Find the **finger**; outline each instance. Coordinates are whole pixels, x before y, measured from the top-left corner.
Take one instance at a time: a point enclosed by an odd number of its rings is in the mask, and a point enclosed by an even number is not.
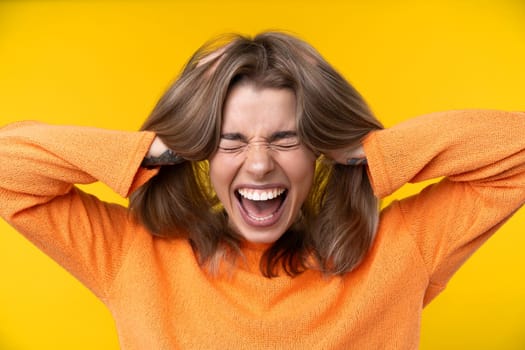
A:
[[[199,67],[208,63],[223,55],[226,50],[231,46],[231,43],[229,43],[208,54],[202,58],[198,61],[196,67]],[[214,64],[212,68],[214,68],[219,64],[222,59],[222,57],[220,57],[218,61]]]
[[[365,165],[368,163],[366,158],[351,158],[347,160],[347,165],[354,166]]]

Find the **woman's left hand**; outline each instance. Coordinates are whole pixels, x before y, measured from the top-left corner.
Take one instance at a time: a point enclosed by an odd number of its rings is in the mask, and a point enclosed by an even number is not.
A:
[[[344,165],[359,165],[366,164],[366,157],[362,144],[361,146],[352,148],[346,148],[338,149],[326,152],[325,151],[325,156],[333,160],[337,163]]]

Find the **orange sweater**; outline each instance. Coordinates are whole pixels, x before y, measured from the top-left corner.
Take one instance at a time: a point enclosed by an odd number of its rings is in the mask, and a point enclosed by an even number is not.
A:
[[[408,182],[446,176],[443,180],[414,196],[392,204],[382,212],[377,237],[370,252],[358,269],[342,278],[324,278],[311,270],[295,278],[284,276],[268,279],[261,276],[254,264],[240,265],[231,276],[211,277],[200,269],[187,241],[156,238],[128,216],[126,208],[103,202],[77,189],[71,184],[103,181],[124,197],[156,173],[138,167],[155,135],[147,132],[125,132],[66,126],[51,126],[38,123],[18,123],[0,129],[0,214],[20,232],[84,283],[107,305],[114,317],[122,349],[417,349],[422,308],[441,291],[456,270],[503,222],[525,202],[525,114],[487,111],[437,113],[409,121],[390,129],[373,133],[364,142],[375,193],[382,198]],[[250,261],[256,261],[261,252],[255,247],[245,251]]]

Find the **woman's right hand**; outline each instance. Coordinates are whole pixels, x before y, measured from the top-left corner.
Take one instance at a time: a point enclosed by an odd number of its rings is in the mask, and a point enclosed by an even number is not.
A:
[[[176,154],[164,144],[164,143],[157,135],[151,145],[147,154],[142,162],[142,166],[148,168],[168,165],[172,165],[180,163],[184,161],[184,159]]]
[[[199,67],[205,65],[210,62],[215,60],[215,61],[207,70],[206,75],[210,76],[213,74],[217,67],[223,59],[223,55],[228,48],[233,44],[229,43],[209,53],[203,57],[197,62],[196,67]]]
[[[152,158],[160,156],[162,154],[168,150],[168,148],[161,139],[157,136],[156,136],[152,143],[146,156],[146,158]]]

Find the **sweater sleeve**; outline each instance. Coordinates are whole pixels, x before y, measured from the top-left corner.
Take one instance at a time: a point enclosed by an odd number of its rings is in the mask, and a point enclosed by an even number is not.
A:
[[[484,242],[514,213],[525,203],[525,113],[470,110],[435,113],[408,121],[392,128],[374,133],[367,138],[364,145],[368,160],[370,176],[376,196],[383,197],[392,193],[404,184],[444,177],[437,183],[429,186],[416,195],[392,204],[401,210],[405,223],[417,246],[428,273],[429,283],[424,302],[426,304],[445,288],[447,282],[468,257]]]
[[[120,195],[126,196],[135,188],[147,181],[155,172],[138,168],[154,137],[154,133],[114,131],[86,127],[56,126],[33,122],[20,122],[0,128],[0,163],[2,167],[0,174],[0,215],[10,224],[43,251],[69,271],[96,294],[99,298],[103,299],[120,267],[125,254],[133,239],[132,232],[137,225],[124,207],[104,202],[76,188],[73,184],[86,184],[101,180]]]

